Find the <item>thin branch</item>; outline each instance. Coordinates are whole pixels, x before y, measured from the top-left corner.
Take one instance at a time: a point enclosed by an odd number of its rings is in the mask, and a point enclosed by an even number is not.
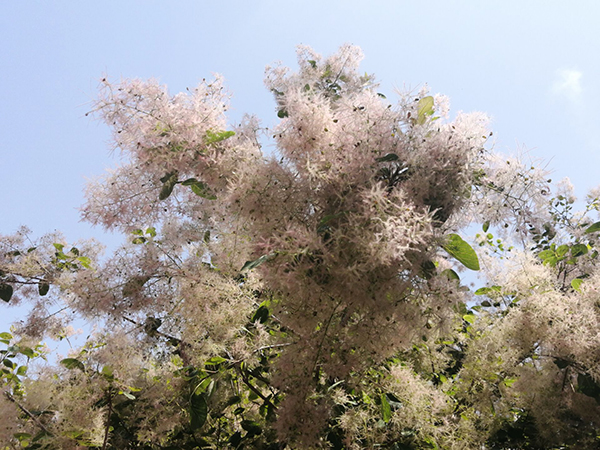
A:
[[[239,373],[242,378],[243,382],[247,385],[249,389],[253,392],[265,402],[271,406],[276,410],[277,408],[271,401],[270,399],[265,396],[262,392],[251,383],[248,376],[246,372],[239,367],[239,365],[235,366],[237,372]]]
[[[16,404],[19,409],[23,412],[30,418],[46,433],[51,436],[53,436],[53,433],[52,433],[29,411],[22,405],[7,391],[5,391],[5,396],[11,401]]]
[[[107,414],[105,431],[103,443],[102,448],[102,450],[106,450],[108,444],[108,440],[110,432],[110,421],[112,413],[112,393],[111,388],[109,385],[108,392],[108,409]]]
[[[318,364],[318,360],[320,356],[324,341],[327,335],[327,334],[329,327],[338,308],[342,302],[341,298],[335,306],[328,320],[324,330],[323,335],[316,354],[315,359],[313,366],[312,372],[315,372]]]

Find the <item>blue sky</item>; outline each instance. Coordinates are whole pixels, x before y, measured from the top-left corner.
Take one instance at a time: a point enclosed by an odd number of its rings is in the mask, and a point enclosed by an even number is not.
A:
[[[0,122],[5,130],[0,143],[0,234],[12,234],[21,223],[30,226],[36,235],[61,229],[69,241],[95,236],[115,245],[121,237],[108,235],[79,221],[78,206],[82,204],[85,179],[103,174],[104,169],[119,163],[119,154],[109,155],[109,129],[85,115],[97,93],[98,81],[104,74],[115,81],[123,77],[157,78],[175,94],[217,71],[223,75],[232,94],[233,121],[246,112],[257,114],[267,126],[276,120],[274,104],[262,81],[265,65],[280,60],[294,68],[296,44],[309,44],[322,54],[331,53],[346,41],[361,46],[366,56],[362,67],[382,81],[382,90],[392,101],[394,88],[428,86],[434,91],[450,95],[453,111],[486,111],[491,117],[496,149],[509,153],[527,147],[532,157],[546,159],[555,179],[570,176],[580,196],[600,182],[600,145],[596,137],[596,106],[600,100],[600,3],[592,0],[575,2],[543,1],[345,1],[143,1],[139,0],[91,2],[57,1],[3,2],[0,20]]]

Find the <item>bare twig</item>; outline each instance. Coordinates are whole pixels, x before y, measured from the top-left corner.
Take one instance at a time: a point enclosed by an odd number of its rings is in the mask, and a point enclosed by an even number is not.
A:
[[[46,433],[51,436],[53,435],[44,425],[44,424],[39,421],[37,417],[36,417],[29,411],[7,391],[5,391],[5,396],[12,402],[16,404],[18,408],[30,418]]]

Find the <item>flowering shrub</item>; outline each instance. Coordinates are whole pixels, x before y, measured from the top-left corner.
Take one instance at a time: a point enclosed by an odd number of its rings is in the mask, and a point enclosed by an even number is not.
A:
[[[596,239],[600,225],[589,216],[600,208],[598,192],[589,195],[585,212],[575,212],[571,186],[565,182],[555,189],[544,171],[494,153],[486,144],[490,135],[484,114],[460,114],[450,121],[448,99],[424,90],[399,94],[395,104],[379,93],[373,76],[359,74],[360,49],[346,45],[328,59],[300,46],[298,73],[279,67],[267,69],[266,84],[275,97],[278,126],[268,131],[251,115],[235,126],[226,122],[227,96],[221,79],[205,81],[189,93],[173,96],[155,81],[102,82],[102,91],[93,111],[113,129],[115,147],[124,153],[124,164],[88,186],[82,213],[84,220],[125,234],[125,244],[103,262],[99,243],[85,242],[69,247],[61,235],[49,235],[31,244],[26,228],[0,239],[0,298],[9,303],[32,302],[32,312],[2,337],[2,448],[201,449],[420,448],[596,448],[600,424],[600,325]],[[42,338],[67,338],[72,317],[85,318],[95,330],[83,345],[55,364],[27,363],[45,356]],[[457,273],[464,269],[479,272],[479,289],[471,290]],[[483,229],[470,244],[465,229],[475,224]],[[275,141],[275,152],[263,150],[267,138]]]

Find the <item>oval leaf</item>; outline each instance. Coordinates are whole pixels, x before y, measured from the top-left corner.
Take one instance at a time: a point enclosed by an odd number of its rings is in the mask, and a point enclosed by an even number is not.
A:
[[[6,302],[9,302],[13,294],[13,287],[10,285],[6,283],[0,283],[0,299],[1,299]]]
[[[381,394],[381,399],[382,417],[384,422],[387,423],[391,420],[391,407],[388,401],[387,395],[385,394]]]
[[[583,244],[574,244],[571,249],[571,253],[573,257],[577,257],[588,253],[588,250],[587,245]]]
[[[73,358],[67,358],[60,361],[60,364],[64,365],[66,368],[71,369],[78,369],[82,371],[84,371],[84,366],[82,362],[77,359]]]
[[[377,158],[376,159],[377,162],[387,162],[396,161],[399,159],[398,155],[397,155],[393,153],[389,153],[385,155],[385,156]]]
[[[253,269],[257,267],[263,263],[275,257],[275,254],[268,254],[260,257],[253,261],[247,261],[242,268],[241,271],[242,272],[248,271]]]
[[[48,292],[50,287],[48,283],[46,283],[42,282],[38,284],[38,291],[40,296],[45,296]]]
[[[586,234],[600,231],[600,222],[596,222],[587,228],[584,232],[584,234]]]
[[[190,423],[192,430],[196,430],[202,427],[206,421],[207,418],[208,408],[206,400],[203,395],[192,395],[190,399]]]
[[[576,291],[581,292],[580,287],[583,281],[581,278],[576,278],[571,281],[571,287]]]
[[[228,360],[224,358],[219,356],[215,356],[213,357],[212,357],[205,362],[206,365],[217,365],[227,361]]]
[[[426,96],[419,100],[418,105],[418,114],[417,123],[420,125],[424,124],[427,118],[427,116],[431,116],[434,112],[434,98],[431,96]]]
[[[477,255],[471,246],[458,235],[456,234],[449,234],[447,243],[443,247],[448,253],[460,262],[466,267],[472,270],[476,271],[480,270],[479,262]]]
[[[249,436],[247,437],[253,437],[261,434],[262,432],[262,428],[257,422],[249,420],[242,420],[241,425],[243,429],[247,432]]]
[[[164,176],[160,180],[163,184],[162,188],[159,195],[159,200],[164,200],[170,196],[172,192],[174,187],[178,181],[178,174],[176,170],[175,172],[169,173]]]

